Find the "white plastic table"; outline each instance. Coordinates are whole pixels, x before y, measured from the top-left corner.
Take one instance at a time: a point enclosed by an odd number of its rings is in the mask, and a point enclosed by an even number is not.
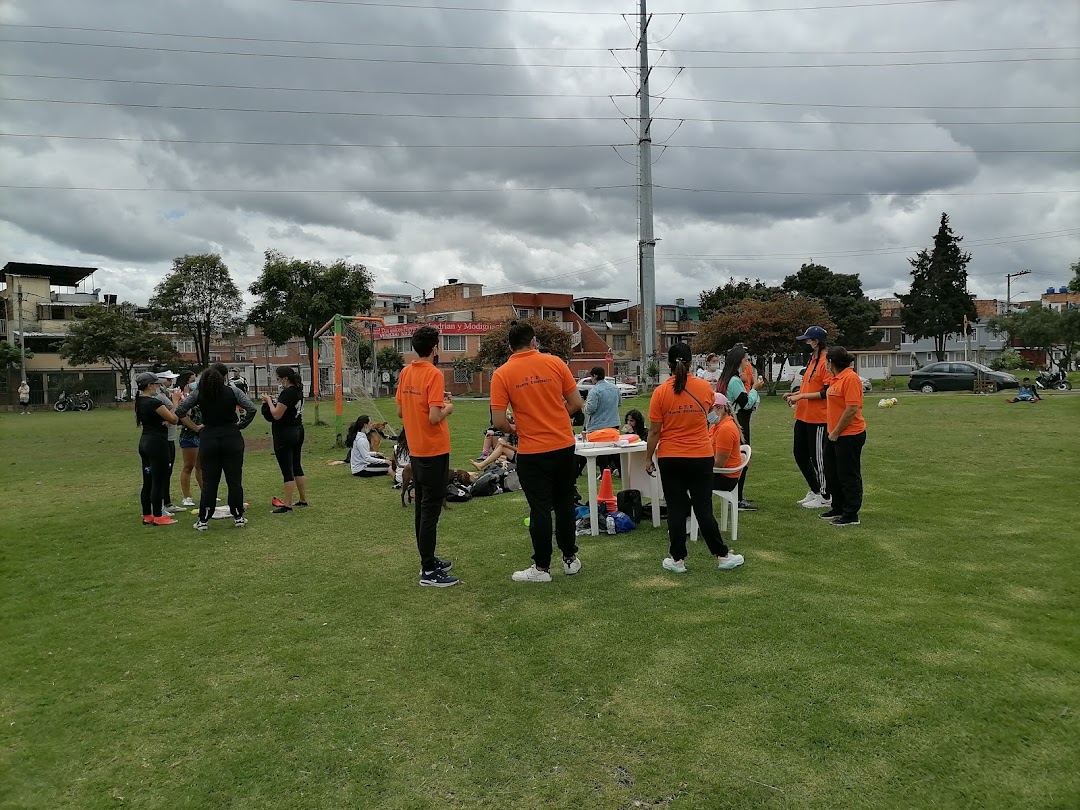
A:
[[[618,455],[621,459],[621,480],[623,489],[635,489],[650,497],[653,526],[658,528],[661,524],[660,517],[661,487],[658,472],[650,476],[645,470],[647,463],[646,455],[647,443],[642,441],[633,444],[622,446],[604,443],[577,442],[575,446],[576,455],[586,458],[589,495],[591,535],[596,536],[600,533],[595,505],[597,501],[597,481],[596,458],[600,456]]]

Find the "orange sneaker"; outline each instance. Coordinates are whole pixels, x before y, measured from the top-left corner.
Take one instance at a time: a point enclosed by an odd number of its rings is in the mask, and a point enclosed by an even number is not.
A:
[[[178,522],[170,515],[162,515],[162,516],[152,518],[154,525],[170,525]]]
[[[147,526],[154,525],[154,515],[142,515],[142,525]]]

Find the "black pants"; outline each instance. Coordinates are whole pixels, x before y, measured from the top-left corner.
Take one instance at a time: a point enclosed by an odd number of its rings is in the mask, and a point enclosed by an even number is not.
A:
[[[301,463],[302,448],[305,438],[304,428],[301,426],[279,428],[272,431],[275,457],[278,463],[285,483],[293,482],[296,477],[303,477],[304,473]]]
[[[835,442],[827,440],[825,450],[825,473],[832,499],[832,511],[841,513],[848,516],[858,516],[863,501],[863,486],[861,472],[861,453],[866,441],[866,431],[850,436],[840,436]]]
[[[661,483],[668,510],[668,528],[670,557],[674,560],[683,560],[687,557],[686,530],[691,508],[698,521],[701,533],[711,554],[724,557],[729,553],[713,512],[712,499],[713,457],[695,458],[678,458],[666,457],[658,460]]]
[[[143,434],[140,439],[139,449],[142,471],[142,486],[140,496],[143,516],[162,517],[165,494],[169,472],[169,443],[163,435]]]
[[[432,457],[411,456],[415,498],[414,519],[415,537],[423,571],[429,573],[435,570],[436,564],[437,527],[446,494],[449,477],[449,453]]]
[[[740,483],[742,478],[745,474],[745,467],[741,474],[737,477],[730,477],[726,475],[714,473],[712,488],[715,491],[720,491],[729,492],[735,490]]]
[[[824,466],[824,449],[827,442],[827,425],[796,420],[794,424],[793,437],[793,456],[811,491],[825,498],[829,498]]]
[[[168,444],[168,470],[165,483],[164,496],[164,504],[173,504],[171,496],[171,480],[175,463],[176,453],[176,442],[167,440]]]
[[[578,550],[575,540],[575,472],[577,467],[574,446],[543,453],[518,453],[517,470],[522,489],[530,508],[529,532],[533,547],[533,561],[537,568],[550,569],[552,553],[552,532],[554,527],[555,539],[565,560],[573,558]]]
[[[214,513],[219,485],[223,473],[228,487],[228,505],[232,516],[237,517],[244,515],[244,496],[242,478],[245,444],[238,428],[231,427],[215,428],[212,433],[201,432],[199,459],[203,475],[199,515],[201,521],[208,521]]]
[[[751,420],[753,411],[747,410],[739,410],[736,417],[741,429],[744,443],[752,446],[751,439]],[[740,501],[745,499],[744,493],[746,478],[749,466],[749,463],[744,469],[739,481],[738,490],[738,497]]]

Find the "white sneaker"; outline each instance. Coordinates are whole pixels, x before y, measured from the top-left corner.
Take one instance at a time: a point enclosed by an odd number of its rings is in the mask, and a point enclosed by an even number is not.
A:
[[[163,511],[172,514],[176,514],[180,512],[185,511],[183,507],[171,503],[163,506]]]
[[[718,563],[718,568],[722,570],[730,570],[738,567],[744,564],[744,558],[742,555],[733,553],[730,549],[726,557],[717,557]]]
[[[534,564],[528,568],[521,571],[517,571],[512,574],[512,580],[518,582],[532,582],[541,583],[552,582],[551,572],[538,570]]]
[[[801,500],[797,502],[797,505],[805,506],[809,502],[818,498],[818,494],[812,491],[808,491],[808,492]]]
[[[564,574],[569,576],[577,573],[582,569],[582,564],[579,557],[575,556],[570,562],[565,559],[563,561]]]
[[[237,528],[241,528],[247,525],[248,521],[244,516],[234,518],[234,526]]]
[[[676,573],[686,573],[687,571],[684,561],[676,561],[669,557],[663,560],[662,567],[667,570]]]
[[[815,494],[812,499],[801,504],[804,508],[811,509],[827,508],[831,506],[831,499],[823,498],[819,495]]]
[[[193,526],[194,530],[199,531],[208,531],[208,523],[199,519]]]
[[[185,497],[180,504],[184,507],[193,507],[197,505],[191,497]]]

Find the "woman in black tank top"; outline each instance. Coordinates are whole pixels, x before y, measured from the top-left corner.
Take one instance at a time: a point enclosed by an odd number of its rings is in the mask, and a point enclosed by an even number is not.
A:
[[[164,501],[170,467],[168,434],[166,424],[176,424],[178,419],[156,395],[160,387],[157,376],[150,372],[144,372],[136,378],[138,393],[136,399],[136,424],[142,428],[139,449],[142,473],[142,487],[140,495],[143,525],[168,525],[178,522],[164,511]]]
[[[193,407],[198,406],[202,416],[199,461],[202,468],[203,480],[198,520],[193,527],[197,530],[205,531],[216,507],[217,493],[221,478],[224,474],[228,489],[228,507],[237,528],[246,525],[242,475],[245,444],[239,429],[248,425],[255,414],[255,407],[243,392],[225,384],[222,374],[213,366],[201,375],[197,390],[180,402],[175,415],[183,421]],[[241,425],[237,420],[237,410],[242,408],[247,414]]]

